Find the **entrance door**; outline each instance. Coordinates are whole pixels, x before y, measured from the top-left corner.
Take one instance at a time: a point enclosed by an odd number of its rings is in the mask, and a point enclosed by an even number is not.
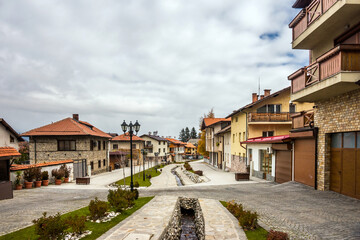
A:
[[[82,177],[85,177],[87,174],[86,159],[81,159],[83,160],[75,160],[73,164],[73,167],[74,179]]]
[[[330,190],[346,195],[353,197],[360,198],[360,132],[349,132],[345,133],[336,133],[331,135],[331,150],[330,173]]]
[[[271,176],[272,170],[272,154],[267,153],[267,151],[265,150],[259,150],[260,152],[260,167],[262,172],[264,173],[263,178],[266,179],[266,176],[269,175]]]
[[[291,159],[292,161],[291,155],[291,151],[282,151],[278,150],[277,152],[276,150],[276,159],[275,166],[276,164],[275,175],[275,181],[278,183],[282,183],[287,182],[292,180],[291,175],[292,177],[292,170],[291,166],[292,164]]]

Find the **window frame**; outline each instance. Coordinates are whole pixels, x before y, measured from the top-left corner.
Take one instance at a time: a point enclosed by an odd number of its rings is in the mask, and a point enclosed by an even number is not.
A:
[[[69,140],[59,140],[58,138],[57,143],[57,151],[76,151],[76,140],[73,139]],[[62,141],[64,143],[63,148],[62,150],[60,146],[61,144]],[[71,149],[72,141],[74,144],[74,149]],[[66,143],[68,143],[68,148],[66,148]]]

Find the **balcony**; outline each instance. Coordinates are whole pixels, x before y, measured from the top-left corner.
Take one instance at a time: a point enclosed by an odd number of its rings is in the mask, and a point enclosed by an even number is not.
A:
[[[144,147],[144,148],[149,149],[153,148],[153,144],[149,143],[146,143]]]
[[[317,45],[322,42],[334,39],[343,33],[346,26],[352,26],[360,21],[360,2],[352,0],[313,0],[308,7],[302,9],[289,25],[292,30],[292,37],[293,41],[292,44],[294,49],[312,49]]]
[[[249,113],[248,116],[248,123],[251,124],[261,124],[265,122],[268,124],[269,123],[273,122],[277,124],[282,122],[284,123],[288,123],[291,121],[290,114],[291,113],[285,112],[281,113]]]
[[[308,66],[300,69],[288,77],[291,82],[291,100],[301,102],[311,102],[324,99],[351,91],[360,88],[356,84],[360,79],[360,44],[355,45],[340,45],[332,49],[318,58],[315,62]]]
[[[312,110],[308,110],[310,111],[304,111],[299,113],[295,113],[291,115],[292,121],[292,129],[309,128],[313,128],[314,126],[314,111]]]

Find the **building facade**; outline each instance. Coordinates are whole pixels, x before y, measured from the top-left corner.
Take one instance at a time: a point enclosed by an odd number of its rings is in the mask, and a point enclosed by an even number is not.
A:
[[[24,140],[6,121],[2,118],[0,118],[0,147],[11,147],[17,149],[15,150],[19,150],[19,142],[23,142]]]
[[[118,161],[117,157],[120,157],[124,155],[124,151],[128,156],[130,153],[130,138],[129,133],[127,133],[112,138],[110,142],[111,161],[111,162]],[[143,164],[143,155],[142,150],[144,149],[145,141],[145,140],[135,135],[133,135],[132,140],[133,165],[138,165]],[[118,152],[120,156],[118,156],[114,153]],[[127,167],[130,164],[126,164]],[[129,159],[127,156],[127,160]]]
[[[158,134],[154,134],[148,133],[150,134],[145,134],[140,137],[145,140],[145,144],[144,148],[148,151],[147,152],[146,158],[150,160],[150,161],[154,161],[156,157],[160,161],[166,161],[168,154],[168,142],[165,138],[158,136],[156,135]]]

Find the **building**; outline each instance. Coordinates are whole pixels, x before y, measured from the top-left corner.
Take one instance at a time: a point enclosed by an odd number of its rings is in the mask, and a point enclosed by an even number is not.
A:
[[[73,169],[75,177],[82,177],[88,175],[95,174],[107,171],[109,164],[109,140],[111,136],[105,133],[89,123],[84,121],[79,120],[79,114],[73,114],[73,118],[67,118],[29,131],[22,134],[22,136],[26,136],[30,138],[29,145],[30,164],[34,164],[66,160],[70,159],[74,161],[74,169]]]
[[[252,102],[249,104],[235,111],[227,117],[231,117],[232,121],[231,126],[231,153],[232,157],[231,162],[231,171],[245,172],[247,167],[250,166],[249,158],[252,154],[252,149],[247,147],[246,142],[249,139],[263,137],[263,138],[277,136],[288,135],[292,125],[291,113],[295,113],[312,107],[313,103],[302,103],[290,102],[290,86],[281,90],[271,94],[271,90],[267,89],[264,90],[264,94],[259,96],[255,93],[252,94]],[[260,171],[262,171],[259,176],[272,176],[271,172],[272,168],[267,167]],[[273,162],[269,162],[268,165],[272,166]],[[251,168],[251,172],[257,171]],[[270,178],[272,181],[274,178]]]
[[[148,151],[147,152],[146,158],[151,161],[155,161],[157,157],[158,162],[159,161],[166,161],[168,154],[168,141],[164,138],[157,135],[157,132],[154,132],[152,135],[150,131],[149,134],[145,134],[140,137],[145,140],[145,144],[144,148]]]
[[[221,165],[223,170],[228,171],[232,170],[231,169],[231,125],[228,125],[219,131],[215,134],[217,137],[219,141],[219,148],[218,148],[221,161],[222,161],[222,164]]]
[[[209,153],[209,164],[210,164],[220,169],[223,169],[223,155],[221,151],[222,150],[222,146],[221,141],[223,139],[215,134],[217,133],[223,129],[231,124],[231,119],[229,118],[204,118],[202,122],[201,130],[206,132],[205,133],[205,145],[206,149]]]
[[[292,7],[301,9],[299,13],[288,26],[293,30],[292,49],[304,49],[309,50],[309,65],[299,69],[288,77],[291,82],[291,100],[299,102],[315,102],[315,107],[312,118],[308,124],[307,122],[310,112],[306,112],[294,119],[294,131],[290,134],[300,140],[298,147],[304,149],[311,147],[313,151],[305,153],[311,156],[311,161],[303,162],[301,158],[294,157],[300,167],[314,166],[315,178],[312,183],[318,190],[329,190],[360,199],[360,170],[359,166],[360,160],[359,152],[360,148],[360,86],[360,1],[344,0],[340,1],[334,0],[329,1],[321,0],[297,0]],[[302,125],[309,125],[310,130],[305,128],[302,132]],[[295,143],[295,155],[298,154],[296,148]],[[305,141],[312,138],[312,141]]]
[[[15,150],[19,150],[19,142],[23,142],[24,140],[6,121],[2,118],[0,118],[0,147],[11,147],[17,149]]]
[[[196,146],[189,142],[187,142],[185,146],[185,152],[186,156],[191,156],[193,157],[197,155],[197,150]]]
[[[185,155],[185,147],[186,143],[185,143],[173,138],[166,138],[169,144],[168,146],[169,148],[170,158],[172,162],[178,162],[183,160],[183,156]]]
[[[0,200],[13,198],[13,194],[12,185],[10,179],[10,173],[11,159],[15,158],[16,157],[20,157],[21,154],[14,148],[12,147],[0,147]]]
[[[111,147],[110,154],[111,158],[110,160],[111,164],[114,164],[119,161],[119,157],[121,160],[121,156],[124,156],[124,151],[127,155],[126,156],[130,154],[130,137],[129,133],[126,133],[112,138],[110,142],[110,149]],[[132,139],[133,161],[134,166],[135,165],[139,165],[143,163],[143,155],[141,151],[144,147],[145,143],[145,140],[133,134]],[[124,165],[129,166],[128,162]],[[117,151],[118,155],[115,155]],[[126,160],[129,160],[128,156]]]

